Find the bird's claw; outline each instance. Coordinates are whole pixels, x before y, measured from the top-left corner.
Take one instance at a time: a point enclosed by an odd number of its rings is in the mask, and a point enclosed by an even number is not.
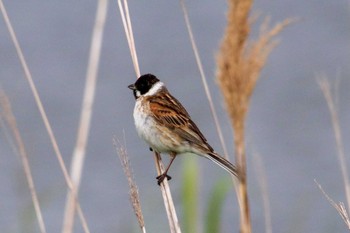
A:
[[[156,177],[156,178],[158,181],[157,182],[159,186],[163,181],[166,177],[168,179],[166,180],[171,180],[172,178],[172,177],[168,175],[165,173],[166,174],[162,174]]]

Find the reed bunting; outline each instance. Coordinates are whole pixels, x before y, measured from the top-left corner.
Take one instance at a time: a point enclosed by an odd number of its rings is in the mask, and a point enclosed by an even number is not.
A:
[[[164,84],[155,76],[151,74],[145,74],[138,78],[136,82],[127,87],[133,91],[136,102],[133,115],[137,132],[140,137],[147,142],[151,150],[160,153],[168,153],[171,157],[170,164],[166,167],[165,172],[157,177],[159,186],[165,178],[172,179],[167,173],[171,165],[178,154],[187,153],[192,153],[209,159],[214,162],[233,175],[237,176],[237,170],[235,166],[215,152],[194,122],[193,122],[185,108],[181,105],[179,101],[170,94]]]

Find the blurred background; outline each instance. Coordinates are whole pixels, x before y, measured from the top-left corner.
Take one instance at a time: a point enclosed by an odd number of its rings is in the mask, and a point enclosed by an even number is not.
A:
[[[329,111],[316,79],[317,75],[325,74],[333,84],[338,79],[340,83],[337,93],[339,97],[338,110],[346,154],[350,154],[350,91],[350,26],[350,2],[345,0],[330,1],[324,0],[294,1],[290,0],[256,0],[252,12],[261,14],[260,19],[270,15],[272,25],[289,17],[298,17],[299,21],[285,29],[278,37],[281,43],[274,49],[263,71],[253,95],[247,122],[248,176],[253,232],[264,232],[264,214],[260,184],[256,170],[256,154],[263,160],[271,208],[272,232],[346,232],[345,224],[314,183],[315,178],[336,202],[346,202]],[[151,232],[169,232],[168,224],[161,195],[155,178],[156,174],[153,158],[146,145],[137,137],[132,118],[134,99],[127,85],[134,82],[135,76],[116,1],[110,1],[104,36],[91,129],[79,197],[82,208],[86,216],[91,232],[139,232],[136,219],[129,204],[128,185],[112,141],[114,136],[122,140],[125,131],[125,142],[139,189],[147,230]],[[66,165],[69,166],[76,138],[88,60],[90,41],[97,5],[96,1],[68,1],[4,0],[5,4],[62,152]],[[221,154],[221,148],[193,54],[179,1],[129,1],[130,10],[141,73],[154,73],[167,85],[172,94],[181,101],[213,147]],[[66,190],[64,179],[4,22],[1,16],[0,25],[0,84],[10,100],[22,136],[26,146],[48,232],[61,232]],[[215,82],[216,63],[215,58],[226,23],[225,14],[228,5],[225,0],[215,1],[203,0],[199,1],[186,1],[194,33],[229,151],[233,153],[233,135],[220,92]],[[15,154],[1,127],[0,130],[0,232],[39,232],[27,184],[19,156]],[[208,160],[197,159],[199,167],[200,209],[205,213],[208,198],[214,183],[228,174]],[[222,232],[239,232],[238,209],[235,194],[232,189],[227,197],[222,220]],[[176,160],[170,171],[173,178],[170,183],[175,203],[180,217],[182,206],[180,191],[182,180],[182,165],[189,159],[184,156]],[[252,32],[252,39],[256,36],[262,20],[258,20]],[[76,218],[75,232],[83,232]],[[203,212],[200,216],[200,226],[203,222]]]

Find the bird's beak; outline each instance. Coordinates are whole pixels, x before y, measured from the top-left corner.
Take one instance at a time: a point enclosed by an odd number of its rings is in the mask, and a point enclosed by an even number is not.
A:
[[[136,90],[135,84],[131,84],[127,87],[132,90]]]

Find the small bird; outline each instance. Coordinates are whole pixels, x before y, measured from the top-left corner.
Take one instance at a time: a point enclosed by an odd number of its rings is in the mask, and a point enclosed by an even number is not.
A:
[[[234,165],[216,153],[208,143],[206,139],[199,129],[193,121],[186,110],[176,98],[171,95],[164,84],[155,76],[151,74],[144,74],[138,78],[136,82],[128,86],[133,92],[136,101],[133,114],[135,124],[138,135],[150,146],[150,150],[160,153],[168,153],[171,158],[168,166],[166,167],[165,172],[157,177],[159,186],[166,177],[169,181],[171,178],[167,173],[171,165],[178,154],[187,153],[192,153],[209,159],[214,162],[233,175],[237,176],[237,170]]]

